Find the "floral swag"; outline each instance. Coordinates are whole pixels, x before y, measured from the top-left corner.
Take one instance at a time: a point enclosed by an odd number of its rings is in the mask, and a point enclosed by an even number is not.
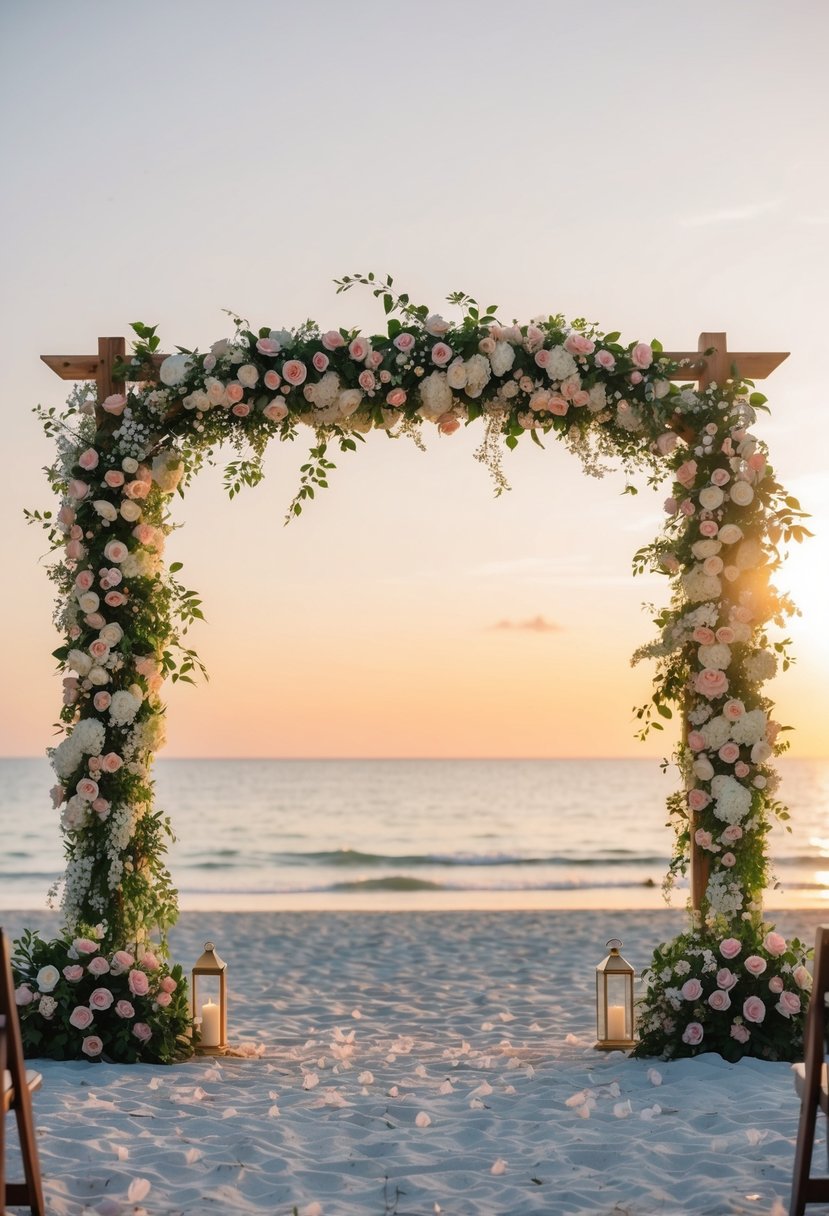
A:
[[[788,542],[807,536],[798,503],[777,483],[764,445],[750,430],[766,399],[740,378],[699,390],[670,382],[677,369],[656,342],[627,344],[583,321],[551,316],[523,325],[500,325],[496,312],[457,292],[448,299],[462,314],[455,324],[393,292],[392,280],[355,274],[337,282],[341,292],[360,282],[383,299],[387,332],[367,337],[355,330],[254,329],[235,318],[236,334],[201,353],[185,350],[160,361],[155,330],[137,323],[134,356],[122,370],[127,391],[97,403],[79,386],[63,411],[37,409],[59,452],[48,478],[62,501],[58,513],[26,513],[47,531],[57,556],[49,571],[58,591],[56,622],[66,641],[55,653],[63,673],[63,740],[50,752],[67,862],[60,898],[68,933],[101,941],[101,951],[149,949],[147,930],[158,931],[163,955],[166,931],[177,918],[177,896],[164,863],[170,821],[153,806],[152,761],[164,742],[163,682],[192,679],[202,666],[185,639],[189,625],[202,616],[199,598],[176,579],[181,563],[162,564],[170,499],[225,442],[237,450],[225,473],[230,496],[262,479],[261,458],[270,439],[293,440],[305,426],[315,435],[288,519],[329,482],[331,447],[352,452],[373,429],[419,441],[424,424],[447,436],[480,418],[484,432],[477,458],[489,468],[498,494],[507,487],[501,457],[523,437],[559,439],[596,476],[608,456],[620,459],[625,471],[646,470],[651,485],[671,480],[661,535],[634,556],[634,571],[659,570],[671,583],[670,607],[656,611],[657,638],[633,657],[656,661],[652,699],[638,711],[643,736],[679,711],[683,734],[674,754],[685,784],[667,802],[677,841],[665,887],[688,868],[692,847],[707,860],[707,885],[688,932],[656,950],[638,1015],[642,1053],[674,1055],[713,1049],[732,1059],[748,1053],[779,1058],[797,1053],[802,1030],[801,989],[809,983],[800,942],[787,943],[763,921],[761,895],[769,880],[766,840],[773,817],[784,818],[772,758],[786,747],[762,687],[787,660],[784,642],[769,637],[795,609],[769,582]],[[27,1018],[52,1010],[25,964],[32,948],[19,958],[18,981],[28,985]],[[84,1033],[78,1030],[65,1053],[79,1054]]]

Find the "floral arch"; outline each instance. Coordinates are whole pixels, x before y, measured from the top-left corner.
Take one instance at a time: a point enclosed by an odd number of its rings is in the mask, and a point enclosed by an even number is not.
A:
[[[661,534],[634,556],[634,570],[660,570],[671,584],[671,603],[656,615],[657,637],[637,654],[657,661],[652,699],[638,712],[643,734],[677,714],[682,733],[674,752],[685,786],[667,799],[677,841],[666,884],[691,867],[691,921],[687,932],[656,950],[639,1019],[642,1053],[678,1055],[714,1049],[733,1059],[747,1053],[779,1057],[798,1049],[802,946],[784,942],[763,920],[762,893],[769,877],[766,840],[772,818],[787,814],[775,799],[774,756],[784,748],[762,686],[786,660],[784,645],[769,634],[794,608],[769,582],[787,544],[806,535],[799,506],[776,481],[765,446],[751,430],[766,399],[746,376],[767,376],[786,355],[728,355],[724,334],[702,334],[699,353],[665,353],[657,342],[622,342],[619,334],[555,315],[509,326],[461,292],[448,297],[462,315],[453,323],[396,293],[391,280],[355,274],[337,282],[339,292],[361,283],[381,299],[387,316],[386,332],[368,337],[346,328],[323,332],[311,321],[294,330],[253,329],[237,318],[235,336],[215,343],[206,354],[184,350],[162,357],[155,329],[138,324],[131,356],[122,339],[100,339],[98,357],[43,356],[64,379],[97,380],[97,396],[79,383],[63,412],[37,410],[59,453],[48,477],[61,502],[59,511],[28,514],[48,531],[56,556],[50,574],[58,589],[57,623],[66,640],[54,654],[64,674],[63,740],[50,752],[67,861],[60,900],[67,932],[84,938],[96,932],[110,950],[134,948],[152,926],[163,936],[177,917],[176,894],[163,860],[170,822],[153,806],[152,761],[165,735],[161,691],[165,679],[191,681],[201,665],[184,638],[190,623],[201,616],[199,600],[162,562],[169,502],[223,443],[236,449],[225,475],[229,494],[260,481],[262,453],[270,440],[293,440],[306,427],[314,437],[288,517],[328,484],[331,448],[353,452],[373,429],[412,436],[431,424],[445,435],[479,420],[484,431],[478,454],[503,490],[502,448],[547,436],[562,442],[592,471],[607,457],[671,483]]]

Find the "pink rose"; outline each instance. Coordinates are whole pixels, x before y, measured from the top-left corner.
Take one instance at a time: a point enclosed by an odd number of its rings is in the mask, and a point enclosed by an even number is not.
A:
[[[232,414],[238,417],[246,417],[250,412],[250,405],[241,401],[232,407]]]
[[[547,407],[554,416],[564,416],[568,412],[569,404],[562,396],[552,396]]]
[[[718,750],[718,756],[724,763],[731,764],[735,763],[739,756],[739,749],[738,745],[732,742],[727,742]]]
[[[135,1015],[135,1011],[133,1005],[127,1000],[121,999],[115,1004],[114,1011],[117,1016],[124,1019],[132,1019]]]
[[[123,606],[127,601],[127,596],[120,592],[112,590],[107,592],[105,596],[105,603],[110,607],[115,608]]]
[[[727,991],[732,989],[737,984],[738,980],[737,975],[727,968],[722,968],[717,972],[716,979],[718,987]]]
[[[718,1012],[726,1011],[730,1008],[731,1004],[727,991],[719,988],[711,993],[708,999],[708,1003],[711,1008]]]
[[[259,353],[267,357],[273,357],[280,351],[280,343],[275,339],[267,337],[258,339],[256,343],[256,348]]]
[[[177,983],[172,976],[168,975],[161,980],[160,985],[161,990],[167,993],[175,992],[178,986]]]
[[[716,640],[722,644],[731,645],[735,640],[735,634],[732,628],[725,626],[717,629],[716,634]]]
[[[238,382],[233,382],[228,384],[225,391],[225,395],[228,405],[232,405],[241,401],[244,395],[244,387]]]
[[[537,326],[532,323],[528,325],[525,340],[525,346],[528,352],[532,352],[542,345],[544,338],[544,332]]]
[[[432,361],[439,367],[445,366],[449,362],[453,355],[453,350],[449,345],[443,342],[438,342],[433,347],[431,353]]]
[[[125,497],[134,501],[142,501],[147,498],[152,485],[152,483],[144,480],[135,479],[125,484],[122,491]]]
[[[710,645],[714,643],[715,639],[715,635],[713,631],[707,627],[701,626],[694,629],[692,636],[694,641],[702,645]]]
[[[97,797],[99,792],[98,784],[90,778],[83,778],[76,784],[76,791],[79,797],[86,801],[91,801]]]
[[[575,407],[584,407],[589,403],[590,397],[588,392],[582,389],[574,393],[572,397],[572,402]]]
[[[705,737],[698,731],[693,730],[689,732],[687,740],[689,748],[693,751],[699,751],[704,749],[705,745]]]
[[[698,829],[695,833],[694,837],[696,845],[702,849],[711,850],[713,841],[711,833],[702,829]]]
[[[783,991],[780,995],[780,999],[775,1008],[784,1017],[789,1018],[801,1012],[801,999],[798,994],[788,991]]]
[[[769,982],[769,990],[776,995],[778,995],[784,991],[784,982],[780,976],[772,976]]]
[[[383,361],[383,355],[377,351],[371,351],[366,359],[366,363],[368,367],[375,369],[379,368]]]
[[[398,387],[389,391],[386,397],[386,401],[389,406],[395,408],[401,408],[405,403],[407,398],[407,394],[402,388]]]
[[[110,965],[106,958],[102,956],[97,956],[92,958],[87,967],[87,971],[95,977],[99,977],[110,972]]]
[[[721,836],[722,843],[731,844],[735,843],[742,838],[743,830],[739,825],[729,825],[724,830]]]
[[[705,668],[696,675],[693,686],[696,692],[710,700],[723,696],[727,692],[729,683],[724,671],[711,668]]]
[[[99,662],[107,658],[110,652],[110,648],[107,643],[101,639],[97,639],[89,645],[89,653],[92,658]]]
[[[329,365],[329,358],[324,352],[316,352],[313,356],[312,363],[315,370],[320,374],[325,372]]]
[[[408,353],[412,351],[415,345],[415,337],[411,333],[405,332],[400,332],[393,340],[394,345],[401,353]]]
[[[265,387],[272,391],[276,391],[279,387],[281,383],[281,377],[275,370],[271,369],[265,373],[263,380]]]
[[[757,996],[750,996],[745,1001],[743,1005],[743,1015],[747,1021],[758,1024],[763,1022],[766,1012],[766,1007],[763,1001]]]
[[[765,959],[760,956],[754,955],[746,957],[744,964],[747,971],[754,976],[758,977],[766,971],[767,967],[767,963]]]
[[[712,486],[713,485],[721,488],[727,484],[730,479],[730,474],[725,468],[717,468],[712,472],[711,479]]]
[[[448,435],[452,434],[458,430],[460,426],[460,421],[450,411],[441,415],[437,420],[437,425],[440,433]]]
[[[745,711],[744,704],[739,700],[733,699],[726,702],[722,709],[723,716],[732,722],[736,721],[744,715]]]
[[[570,354],[578,356],[586,356],[592,354],[595,349],[595,345],[594,341],[579,333],[575,332],[571,332],[565,340],[564,347]]]
[[[283,378],[289,384],[295,386],[301,385],[305,381],[307,374],[307,370],[304,364],[299,360],[293,359],[288,361],[283,365],[282,372]]]
[[[91,589],[94,581],[94,576],[91,570],[83,570],[76,575],[74,582],[76,588],[81,592],[85,592]]]
[[[63,968],[62,974],[67,981],[73,983],[78,981],[84,976],[84,970],[82,966],[78,964],[72,964]]]
[[[678,503],[676,497],[670,497],[665,500],[663,506],[664,511],[669,515],[675,515],[678,510]]]
[[[678,441],[678,437],[676,433],[671,431],[667,431],[660,435],[656,441],[656,447],[659,454],[666,456],[670,454],[675,448]]]
[[[333,351],[344,346],[345,340],[340,332],[336,330],[330,330],[323,335],[321,340],[324,347],[329,351]]]
[[[371,349],[368,340],[362,337],[356,337],[349,345],[348,349],[350,357],[357,362],[363,362],[367,357]],[[403,334],[398,336],[402,338]]]
[[[99,815],[101,819],[105,819],[111,808],[111,803],[107,800],[101,797],[94,800],[91,804],[92,810]]]
[[[106,623],[105,618],[100,613],[94,612],[86,615],[84,618],[85,623],[92,629],[102,629]]]
[[[653,359],[653,352],[651,346],[645,343],[637,343],[630,353],[631,360],[635,367],[644,370],[651,366]]]
[[[79,560],[83,558],[86,551],[83,545],[77,540],[69,540],[66,544],[66,551],[67,557],[73,560]]]
[[[749,457],[747,463],[749,468],[754,472],[759,472],[763,471],[766,465],[766,456],[760,452],[754,452]]]
[[[736,958],[740,953],[742,949],[742,945],[739,940],[732,938],[726,938],[720,944],[720,952],[723,957],[729,960]]]
[[[52,808],[56,809],[66,800],[66,793],[65,788],[61,785],[55,785],[50,790],[50,794],[52,801]]]
[[[785,953],[787,949],[787,943],[785,938],[777,932],[770,931],[764,939],[764,947],[769,954],[774,957],[778,957]]]
[[[91,1057],[99,1055],[103,1049],[103,1043],[99,1036],[92,1035],[84,1038],[80,1049],[87,1055]]]
[[[104,478],[105,483],[111,488],[118,488],[124,485],[125,479],[124,474],[119,470],[113,470],[106,471]]]
[[[121,974],[133,966],[135,961],[134,957],[130,952],[123,950],[118,950],[113,954],[112,959],[113,966],[112,969],[114,974]]]
[[[146,951],[141,956],[139,961],[141,967],[148,971],[157,970],[160,966],[160,962],[156,955],[150,951]]]
[[[80,454],[78,458],[78,463],[81,468],[86,471],[91,471],[95,469],[99,462],[99,455],[95,449],[89,448]]]
[[[92,991],[89,1000],[89,1005],[92,1010],[103,1011],[107,1010],[113,1005],[113,994],[108,988],[97,988]]]
[[[71,527],[74,523],[76,516],[75,511],[67,504],[63,504],[59,510],[57,517],[59,522],[66,527]]]
[[[733,1022],[730,1032],[731,1037],[743,1045],[751,1038],[751,1032],[741,1023]]]
[[[703,537],[710,538],[716,537],[719,531],[718,525],[715,520],[707,519],[700,522],[699,529],[700,533]]]
[[[126,397],[121,394],[114,394],[107,397],[102,404],[102,409],[106,412],[114,416],[120,416],[123,412],[126,405]]]
[[[438,314],[431,314],[425,319],[424,326],[426,332],[435,337],[442,337],[450,328],[450,323]]]
[[[689,518],[695,514],[695,507],[692,501],[686,498],[679,505],[680,513]]]
[[[809,971],[804,965],[800,964],[793,970],[792,975],[795,982],[801,989],[810,989],[812,985],[812,977]]]
[[[83,954],[93,954],[98,952],[98,944],[90,939],[81,937],[73,940],[72,947],[76,953]]]
[[[703,570],[706,575],[713,576],[717,576],[722,572],[724,565],[723,561],[719,556],[715,555],[707,558],[703,563]]]
[[[109,773],[115,773],[123,766],[123,760],[116,752],[108,752],[101,759],[101,767],[104,772]]]
[[[128,986],[133,995],[138,996],[146,996],[149,991],[149,981],[147,976],[142,970],[134,969],[128,973]]]
[[[16,1005],[20,1007],[26,1006],[32,1003],[34,999],[34,994],[28,984],[22,984],[16,988],[14,993]]]
[[[686,1044],[694,1046],[698,1045],[702,1040],[704,1036],[704,1031],[702,1026],[698,1021],[688,1023],[682,1035],[682,1039]]]
[[[111,694],[106,691],[98,691],[93,698],[93,704],[96,710],[103,712],[108,709],[111,702]]]
[[[727,868],[732,868],[736,863],[736,859],[734,854],[730,852],[725,852],[721,858],[721,865]]]
[[[263,415],[271,421],[275,422],[279,422],[287,416],[288,410],[284,403],[280,401],[274,401],[265,406],[263,410]]]
[[[693,486],[697,471],[697,464],[695,460],[689,460],[680,465],[676,472],[675,478],[685,489],[689,489]]]
[[[132,1029],[132,1034],[142,1042],[148,1042],[152,1035],[152,1029],[145,1023],[135,1023]]]
[[[606,371],[610,372],[615,369],[616,361],[614,355],[610,351],[602,349],[595,353],[594,362],[596,366]],[[659,449],[663,455],[668,454],[672,447],[667,449],[667,452],[660,447]],[[669,432],[675,445],[677,438],[675,434]],[[662,435],[659,439],[666,438]],[[656,445],[659,446],[659,440]]]
[[[368,392],[374,389],[376,384],[376,379],[373,371],[366,369],[358,375],[358,382],[360,386],[364,391]]]
[[[172,998],[170,993],[162,990],[158,992],[155,999],[156,1003],[159,1007],[167,1007],[171,1004]]]
[[[84,499],[89,492],[89,488],[88,484],[78,479],[72,479],[68,484],[68,492],[71,498],[79,501]]]
[[[702,986],[698,978],[690,978],[682,985],[681,992],[683,999],[690,1001],[695,1001],[699,999],[702,994]]]
[[[628,379],[631,385],[638,385],[643,381],[643,377],[641,371],[634,371],[630,373]]]
[[[77,1006],[72,1012],[69,1019],[70,1024],[75,1028],[81,1030],[85,1030],[92,1024],[93,1018],[92,1010],[87,1006]]]
[[[711,797],[707,792],[697,787],[689,791],[688,796],[688,804],[691,810],[699,812],[704,809],[711,801]]]

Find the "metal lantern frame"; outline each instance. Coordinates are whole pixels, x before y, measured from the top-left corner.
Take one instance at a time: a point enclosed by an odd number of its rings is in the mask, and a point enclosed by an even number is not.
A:
[[[227,1054],[227,984],[226,980],[227,964],[217,955],[213,942],[206,942],[204,951],[192,969],[191,996],[193,1017],[194,1021],[200,1018],[200,1003],[198,991],[198,979],[203,978],[219,978],[219,1001],[220,1040],[218,1045],[207,1046],[199,1044],[196,1049],[199,1053],[215,1055]]]
[[[610,952],[596,968],[596,985],[597,1040],[595,1047],[599,1050],[631,1050],[636,1044],[633,982],[635,970],[621,955],[620,950],[623,943],[617,938],[611,938],[607,943]],[[618,1011],[621,1007],[622,1020],[620,1025]]]

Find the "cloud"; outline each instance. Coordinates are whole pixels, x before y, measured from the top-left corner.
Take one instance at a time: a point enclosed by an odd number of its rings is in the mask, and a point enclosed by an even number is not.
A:
[[[557,623],[548,621],[543,615],[539,615],[524,621],[512,621],[504,618],[490,628],[499,631],[517,631],[539,633],[557,633],[563,631],[563,627]]]
[[[682,227],[689,228],[705,227],[751,221],[778,210],[781,204],[779,199],[770,200],[733,205],[691,215],[680,217],[679,222]]]

